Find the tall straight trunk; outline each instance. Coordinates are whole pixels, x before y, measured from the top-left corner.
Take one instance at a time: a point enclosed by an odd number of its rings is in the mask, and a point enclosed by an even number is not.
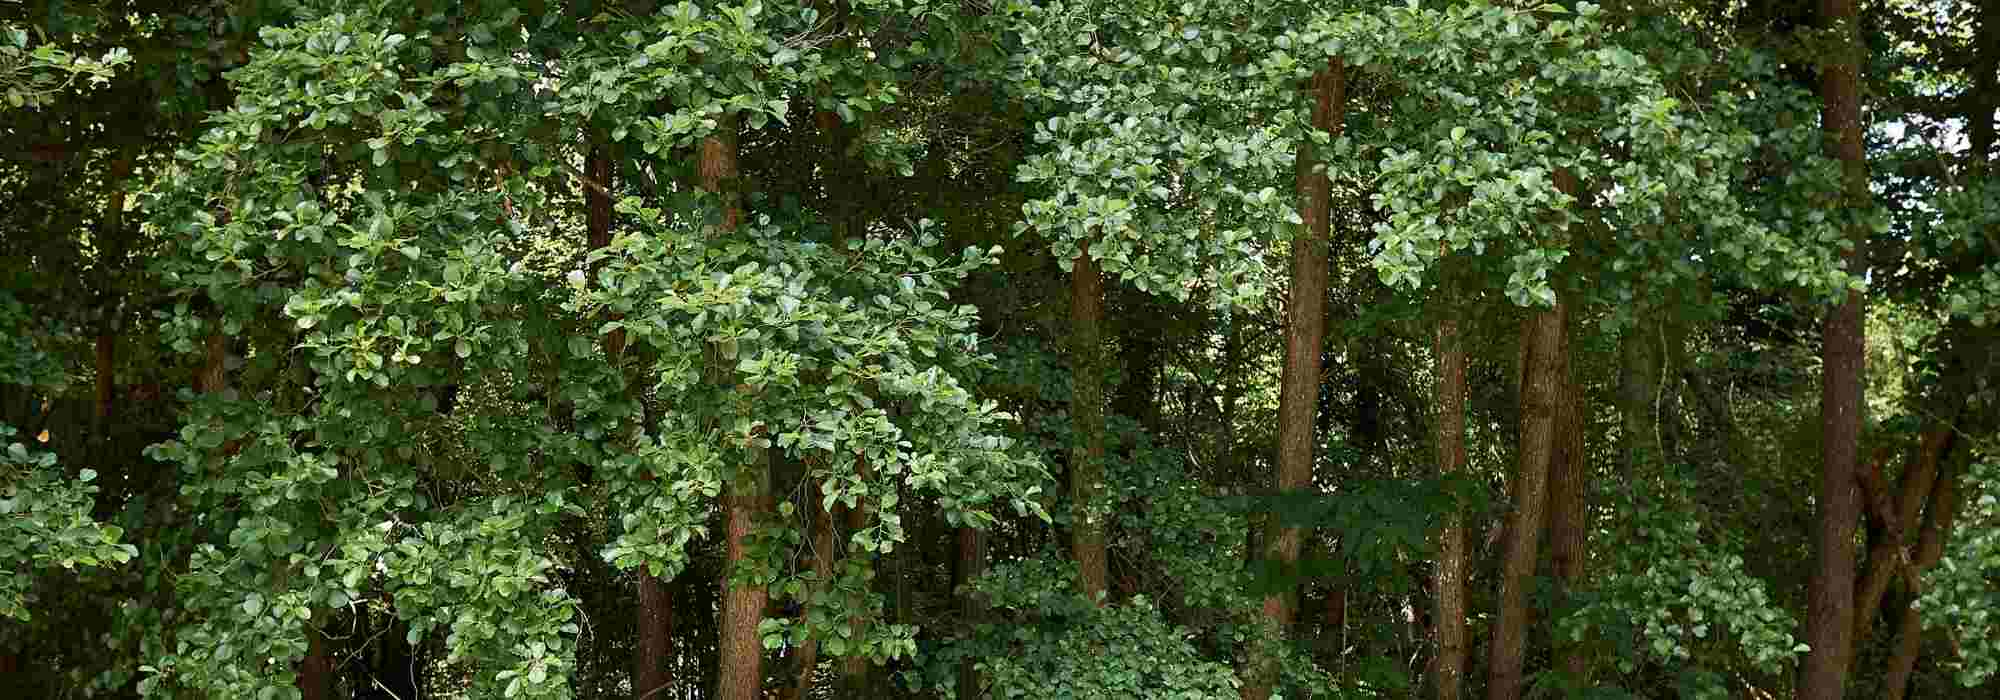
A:
[[[1523,322],[1521,330],[1520,427],[1518,472],[1514,481],[1512,510],[1507,521],[1507,540],[1502,569],[1498,616],[1490,646],[1488,696],[1490,700],[1519,700],[1522,691],[1524,657],[1530,614],[1527,598],[1539,556],[1540,537],[1545,514],[1549,467],[1558,448],[1557,425],[1561,416],[1564,389],[1560,345],[1567,314],[1565,302],[1559,297],[1552,309],[1536,312]]]
[[[748,541],[761,515],[770,510],[770,458],[767,450],[746,445],[746,460],[737,476],[723,487],[728,552],[720,579],[722,602],[718,647],[720,657],[718,695],[721,700],[755,700],[762,695],[764,653],[758,629],[768,602],[768,591],[761,585],[734,586],[730,584],[731,574],[746,562]],[[738,176],[736,118],[720,118],[715,133],[699,143],[698,172],[700,187],[721,197],[722,209],[717,231],[734,232],[742,217],[734,187]]]
[[[1856,531],[1861,508],[1856,481],[1865,381],[1865,300],[1860,292],[1850,290],[1843,302],[1826,316],[1822,335],[1821,466],[1817,495],[1814,575],[1809,585],[1806,642],[1811,648],[1801,668],[1798,697],[1804,700],[1840,700],[1843,696],[1854,626]],[[1823,102],[1822,126],[1830,153],[1842,163],[1847,207],[1866,207],[1871,196],[1868,186],[1860,118],[1858,19],[1855,0],[1820,0],[1822,25],[1837,32],[1835,46],[1821,63],[1820,96]],[[1844,256],[1850,273],[1861,276],[1865,271],[1866,224],[1854,224],[1847,233],[1851,246]]]
[[[1280,384],[1276,490],[1281,496],[1311,489],[1314,469],[1314,440],[1324,341],[1330,231],[1330,179],[1320,171],[1311,139],[1300,142],[1295,163],[1295,186],[1302,229],[1293,241],[1290,297],[1286,305],[1286,349]],[[1336,58],[1312,77],[1312,128],[1338,137],[1344,117],[1346,90],[1344,63]],[[1296,566],[1305,536],[1302,527],[1287,527],[1272,513],[1270,532],[1262,546],[1264,557],[1289,574]],[[1251,650],[1250,668],[1240,693],[1243,700],[1263,700],[1270,697],[1277,679],[1276,649],[1260,648]],[[1296,613],[1291,585],[1267,595],[1262,606],[1263,618],[1274,631],[1289,628]]]
[[[1467,624],[1466,577],[1468,562],[1468,543],[1463,519],[1455,509],[1447,516],[1441,532],[1437,567],[1434,621],[1438,646],[1435,670],[1438,700],[1457,700],[1461,697],[1469,639]],[[1467,357],[1454,308],[1448,308],[1437,326],[1435,345],[1437,368],[1435,390],[1438,416],[1436,427],[1438,469],[1440,476],[1449,478],[1465,468],[1467,457],[1465,442],[1466,428],[1466,385]],[[1448,295],[1449,303],[1455,307],[1456,299]]]
[[[871,664],[868,657],[855,651],[843,660],[840,675],[840,693],[837,697],[848,698],[865,697],[871,685]],[[845,524],[850,537],[865,527],[867,504],[866,499],[860,499],[852,506],[845,509]],[[864,613],[857,613],[849,618],[850,639],[858,644],[867,633],[868,619]],[[857,457],[855,463],[856,474],[864,483],[870,479],[872,469],[865,458]],[[855,592],[848,602],[852,610],[864,610],[868,593],[864,590]],[[848,549],[849,556],[858,556],[858,552]]]
[[[1942,557],[1944,543],[1951,533],[1960,501],[1958,489],[1962,468],[1942,467],[1945,471],[1934,485],[1926,511],[1927,517],[1911,565],[1913,570],[1909,578],[1913,584],[1919,584],[1921,574],[1936,564]],[[1896,646],[1891,658],[1885,681],[1885,696],[1893,700],[1900,700],[1906,695],[1922,641],[1922,614],[1913,604],[1922,591],[1913,588],[1900,606]]]
[[[1560,389],[1556,427],[1549,468],[1547,524],[1550,540],[1551,565],[1560,591],[1566,595],[1578,590],[1582,582],[1587,555],[1589,468],[1584,441],[1586,418],[1583,392],[1572,363],[1571,323],[1566,317],[1554,349]],[[1578,679],[1584,679],[1588,670],[1587,646],[1558,639],[1554,645],[1563,670]],[[1569,184],[1567,191],[1574,195],[1574,180],[1564,173],[1557,182]]]
[[[986,613],[985,599],[969,588],[985,571],[987,558],[985,532],[971,527],[958,527],[956,533],[957,562],[955,566],[955,585],[960,591],[961,629],[970,630],[980,622]],[[957,679],[956,697],[969,700],[978,697],[980,684],[975,660],[969,658],[961,661]]]
[[[1672,457],[1663,452],[1660,413],[1668,408],[1664,405],[1663,385],[1672,380],[1665,367],[1662,330],[1652,317],[1660,312],[1650,310],[1641,313],[1641,321],[1626,330],[1620,339],[1619,383],[1617,397],[1621,428],[1622,465],[1629,476],[1640,468]]]
[[[1073,369],[1072,421],[1075,436],[1069,466],[1073,513],[1071,550],[1078,567],[1081,592],[1101,604],[1106,590],[1108,561],[1104,531],[1107,506],[1100,502],[1104,478],[1105,430],[1101,332],[1103,319],[1103,295],[1101,271],[1085,243],[1072,263],[1070,291],[1071,313],[1070,349]]]
[[[829,594],[835,556],[833,551],[834,537],[833,512],[825,507],[821,482],[808,476],[810,483],[809,496],[814,517],[811,542],[811,567],[814,574],[813,590],[806,606],[808,611],[814,606],[824,604],[820,597]],[[801,644],[797,655],[796,676],[789,692],[789,698],[800,699],[808,697],[813,686],[817,670],[820,639],[816,632],[809,635]]]

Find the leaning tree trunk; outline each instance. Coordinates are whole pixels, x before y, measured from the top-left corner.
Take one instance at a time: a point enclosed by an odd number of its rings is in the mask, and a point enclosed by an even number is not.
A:
[[[1293,242],[1290,298],[1286,305],[1286,347],[1280,387],[1276,489],[1281,496],[1305,491],[1313,485],[1314,433],[1321,375],[1330,234],[1330,179],[1319,169],[1310,138],[1299,143],[1296,160],[1295,183],[1303,227]],[[1344,116],[1346,82],[1342,60],[1330,59],[1327,67],[1312,77],[1312,128],[1338,135]],[[1277,680],[1276,650],[1268,647],[1278,641],[1265,638],[1253,649],[1241,695],[1244,700],[1263,700],[1270,697]],[[1305,534],[1302,528],[1282,524],[1282,517],[1273,512],[1262,551],[1265,558],[1287,572],[1296,567]],[[1273,635],[1290,626],[1296,609],[1288,591],[1268,594],[1261,611]]]
[[[1823,327],[1821,422],[1822,459],[1817,494],[1814,574],[1809,586],[1806,642],[1811,648],[1801,668],[1798,697],[1804,700],[1840,700],[1843,696],[1853,632],[1857,521],[1862,511],[1856,481],[1865,367],[1865,300],[1860,292],[1849,290],[1843,302],[1829,313]],[[1871,196],[1866,175],[1860,118],[1857,16],[1855,0],[1820,0],[1823,23],[1840,37],[1821,65],[1820,95],[1823,101],[1822,125],[1830,153],[1842,163],[1847,207],[1865,208]],[[1845,255],[1848,271],[1857,276],[1864,274],[1867,225],[1856,222],[1847,232],[1851,246]]]
[[[1891,700],[1901,700],[1906,695],[1922,641],[1922,614],[1914,605],[1915,599],[1921,595],[1921,574],[1941,560],[1944,543],[1951,533],[1960,500],[1958,490],[1962,468],[1944,467],[1946,473],[1940,476],[1933,488],[1927,509],[1927,517],[1908,576],[1913,588],[1900,607],[1897,644],[1890,660],[1885,682],[1885,696]]]
[[[1518,700],[1522,693],[1524,656],[1530,612],[1527,597],[1538,559],[1549,469],[1557,444],[1556,428],[1560,414],[1564,385],[1559,347],[1567,314],[1565,303],[1559,298],[1552,309],[1537,312],[1523,322],[1521,330],[1520,429],[1519,463],[1513,489],[1513,508],[1507,523],[1507,540],[1501,575],[1501,592],[1490,650],[1488,694],[1489,700]]]
[[[1441,532],[1435,599],[1435,623],[1438,648],[1435,670],[1438,700],[1458,700],[1461,696],[1469,638],[1466,620],[1467,604],[1465,596],[1468,546],[1463,519],[1455,508],[1447,517]],[[1435,343],[1437,363],[1436,383],[1438,468],[1440,476],[1450,478],[1465,467],[1467,459],[1465,443],[1467,357],[1456,316],[1455,299],[1448,296],[1446,314],[1438,323]]]

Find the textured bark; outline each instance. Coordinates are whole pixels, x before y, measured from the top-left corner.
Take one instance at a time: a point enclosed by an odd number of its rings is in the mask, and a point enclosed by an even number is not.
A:
[[[982,620],[986,613],[986,606],[983,597],[969,590],[970,585],[985,572],[987,558],[985,532],[969,527],[959,527],[956,532],[957,558],[955,568],[954,584],[960,593],[961,630],[970,630]],[[966,700],[979,697],[980,683],[975,661],[969,658],[961,661],[957,679],[957,697]]]
[[[1922,613],[1912,604],[1921,593],[1921,575],[1941,559],[1944,543],[1951,533],[1960,501],[1958,489],[1962,469],[1945,468],[1945,473],[1938,478],[1930,494],[1925,525],[1919,539],[1907,579],[1912,589],[1900,606],[1896,645],[1889,662],[1884,688],[1886,697],[1901,700],[1906,694],[1922,642]]]
[[[2000,25],[2000,4],[1992,0],[1981,0],[1978,4],[1979,9],[1976,29],[1973,36],[1980,37],[1972,67],[1973,86],[1963,97],[1968,101],[1968,154],[1976,171],[1989,169],[1995,133],[1994,113],[2000,102],[2000,68]]]
[[[1434,622],[1438,646],[1435,668],[1438,700],[1457,700],[1461,697],[1469,639],[1467,624],[1466,575],[1468,560],[1468,545],[1463,518],[1455,511],[1447,517],[1441,532],[1436,579]],[[1438,322],[1435,344],[1437,363],[1435,394],[1438,417],[1436,427],[1438,469],[1441,476],[1448,478],[1465,468],[1467,457],[1465,444],[1467,355],[1460,333],[1458,320],[1448,315]]]
[[[1514,481],[1512,510],[1507,521],[1506,549],[1502,565],[1501,590],[1490,652],[1488,694],[1489,700],[1518,700],[1522,693],[1524,656],[1531,612],[1526,600],[1538,559],[1549,469],[1558,445],[1556,430],[1562,412],[1563,376],[1559,347],[1568,310],[1560,297],[1551,310],[1537,312],[1523,322],[1521,332],[1522,354],[1520,388],[1521,417],[1518,473]]]
[[[1954,434],[1948,426],[1938,426],[1925,431],[1915,452],[1907,459],[1893,504],[1880,476],[1881,462],[1862,479],[1872,521],[1876,524],[1865,568],[1857,588],[1853,640],[1856,648],[1869,637],[1878,610],[1890,586],[1914,558],[1907,550],[1912,528],[1924,514],[1918,510],[1933,493],[1940,461],[1950,446]]]
[[[1290,295],[1286,304],[1285,355],[1280,384],[1276,491],[1283,496],[1312,488],[1316,421],[1324,340],[1330,230],[1330,180],[1315,170],[1317,159],[1310,141],[1299,144],[1295,169],[1295,186],[1302,229],[1293,241]],[[1338,136],[1344,117],[1346,90],[1344,64],[1336,58],[1312,78],[1312,127]],[[1301,527],[1287,527],[1274,515],[1262,549],[1264,557],[1286,573],[1296,567],[1305,534]],[[1253,649],[1241,695],[1244,700],[1261,700],[1270,697],[1276,680],[1275,650]],[[1289,628],[1297,612],[1288,592],[1268,594],[1261,610],[1268,625],[1278,630]]]
[[[196,388],[200,393],[211,394],[223,392],[228,388],[226,369],[227,349],[227,338],[220,329],[221,325],[218,320],[209,334],[204,340],[204,362],[196,377]]]
[[[1572,366],[1571,353],[1571,325],[1566,313],[1553,349],[1559,385],[1555,434],[1549,463],[1547,523],[1552,568],[1561,596],[1574,591],[1581,585],[1587,554],[1588,481],[1590,473],[1584,441],[1586,418],[1583,390]],[[1581,682],[1588,672],[1587,646],[1558,639],[1553,645],[1562,669]],[[1579,197],[1581,189],[1575,177],[1568,170],[1558,170],[1555,179],[1557,186],[1572,197]]]
[[[1855,535],[1861,508],[1856,479],[1865,376],[1865,299],[1859,292],[1849,291],[1844,301],[1827,315],[1823,328],[1821,421],[1822,462],[1817,490],[1814,576],[1809,584],[1806,641],[1811,648],[1800,670],[1800,700],[1839,700],[1843,698],[1854,629]],[[1865,168],[1860,111],[1857,17],[1855,0],[1820,0],[1823,25],[1837,31],[1836,46],[1821,63],[1820,96],[1823,102],[1822,125],[1830,154],[1842,162],[1848,206],[1862,206],[1870,196]],[[1850,226],[1846,261],[1849,272],[1860,276],[1865,270],[1866,224]]]
[[[1102,352],[1103,292],[1100,265],[1089,255],[1087,242],[1072,263],[1070,279],[1071,328],[1070,347],[1073,376],[1072,416],[1074,436],[1069,467],[1073,514],[1071,549],[1078,567],[1081,592],[1099,602],[1106,589],[1108,562],[1104,533],[1106,504],[1101,503],[1104,461],[1104,390],[1102,376]]]
[[[811,600],[807,601],[807,608],[820,604],[820,596],[826,595],[832,578],[834,559],[834,514],[824,507],[824,496],[820,481],[814,480],[809,489],[809,496],[814,512],[811,546],[811,568],[814,574],[814,587]],[[802,642],[797,653],[794,681],[787,697],[804,698],[809,696],[816,676],[820,642],[819,634],[815,632]]]
[[[718,695],[721,700],[757,700],[762,694],[764,652],[758,631],[768,600],[768,591],[761,585],[736,586],[729,583],[733,573],[746,562],[748,541],[761,516],[771,508],[769,451],[746,446],[747,458],[736,477],[724,485],[725,528],[727,533],[727,558],[720,577],[722,601],[718,647],[720,653]],[[700,142],[697,170],[700,187],[721,197],[721,208],[717,228],[724,233],[735,230],[742,217],[735,188],[738,175],[736,122],[733,118],[722,118],[714,133]]]

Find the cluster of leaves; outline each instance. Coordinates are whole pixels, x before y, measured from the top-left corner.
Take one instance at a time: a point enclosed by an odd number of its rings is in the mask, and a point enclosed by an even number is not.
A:
[[[1075,568],[1056,555],[999,564],[973,584],[971,593],[985,597],[1003,624],[984,623],[966,631],[965,636],[926,655],[920,684],[946,697],[956,697],[955,678],[961,659],[977,662],[987,696],[1011,698],[1212,698],[1234,695],[1237,681],[1231,666],[1206,658],[1192,643],[1195,634],[1166,622],[1155,605],[1143,596],[1115,605],[1097,605],[1077,594]]]
[[[1655,491],[1634,488],[1601,492],[1603,506],[1619,515],[1626,526],[1592,543],[1606,553],[1604,573],[1595,577],[1589,590],[1577,595],[1571,611],[1556,623],[1558,635],[1573,642],[1605,643],[1617,650],[1617,671],[1630,675],[1643,666],[1670,669],[1705,668],[1738,668],[1776,675],[1807,648],[1791,636],[1797,621],[1770,597],[1765,582],[1747,573],[1738,543],[1702,533],[1702,520],[1691,507],[1692,482],[1684,476],[1668,476]]]
[[[47,41],[31,42],[30,28],[0,21],[0,91],[8,108],[37,108],[49,103],[81,81],[90,86],[100,86],[108,82],[118,69],[131,61],[130,53],[122,48],[114,48],[97,57],[74,54],[58,45]]]
[[[57,466],[54,453],[33,450],[17,439],[17,428],[0,423],[0,556],[18,565],[0,572],[0,617],[25,621],[31,619],[28,583],[34,572],[54,566],[67,570],[121,564],[131,560],[137,553],[136,546],[121,543],[123,528],[94,521],[91,511],[97,487],[91,483],[98,475],[93,469],[81,469],[73,479]]]
[[[1964,489],[1972,495],[1964,505],[1957,529],[1960,535],[1952,537],[1943,557],[1926,576],[1925,587],[1918,602],[1927,629],[1943,629],[1952,641],[1957,653],[1948,662],[1962,686],[1975,687],[2000,673],[2000,642],[1987,632],[2000,622],[2000,591],[1996,591],[1992,582],[2000,579],[2000,461],[1987,454],[1971,463],[1964,477]]]

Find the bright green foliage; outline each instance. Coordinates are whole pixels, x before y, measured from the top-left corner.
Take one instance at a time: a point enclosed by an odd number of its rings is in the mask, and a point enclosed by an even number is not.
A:
[[[1692,516],[1690,497],[1692,485],[1683,476],[1662,480],[1669,485],[1654,493],[1604,492],[1603,504],[1626,524],[1615,534],[1592,543],[1605,549],[1606,559],[1590,590],[1573,603],[1577,607],[1557,623],[1557,633],[1575,642],[1606,644],[1616,650],[1616,668],[1621,675],[1643,680],[1656,669],[1733,669],[1773,675],[1789,671],[1797,655],[1806,650],[1792,637],[1798,623],[1788,611],[1775,605],[1764,582],[1746,573],[1739,545],[1702,532],[1701,519]],[[1647,681],[1638,680],[1627,687],[1644,687]],[[1643,666],[1649,673],[1634,676]]]
[[[71,479],[57,468],[55,454],[33,450],[18,440],[16,428],[0,423],[0,557],[16,564],[0,573],[0,616],[25,621],[31,619],[33,600],[25,598],[27,579],[31,573],[54,566],[69,570],[126,563],[136,555],[136,546],[120,543],[122,528],[93,521],[90,511],[96,487],[91,484],[98,474],[87,467]]]
[[[2000,463],[1987,454],[1970,464],[1963,488],[1974,495],[1962,505],[1957,526],[1963,534],[1952,539],[1942,558],[1926,577],[1926,588],[1917,604],[1922,612],[1925,628],[1940,630],[1957,646],[1956,655],[1948,662],[1960,684],[1970,688],[1984,683],[2000,672],[2000,641],[1988,632],[2000,623],[2000,593],[1992,584],[2000,575],[2000,491]]]
[[[54,43],[32,42],[29,29],[7,22],[0,22],[0,93],[4,93],[5,107],[11,109],[36,108],[51,102],[81,80],[94,87],[107,83],[118,68],[130,62],[130,53],[121,48],[115,48],[98,57],[72,54]]]
[[[1205,659],[1188,640],[1191,634],[1164,621],[1155,605],[1142,596],[1118,605],[1098,606],[1075,594],[1075,567],[1057,558],[1047,557],[1000,565],[977,582],[977,590],[1009,624],[978,626],[966,639],[930,656],[926,684],[945,697],[956,697],[951,684],[959,659],[969,657],[979,662],[991,698],[1184,698],[1188,700],[1233,696],[1238,682],[1230,666]]]

